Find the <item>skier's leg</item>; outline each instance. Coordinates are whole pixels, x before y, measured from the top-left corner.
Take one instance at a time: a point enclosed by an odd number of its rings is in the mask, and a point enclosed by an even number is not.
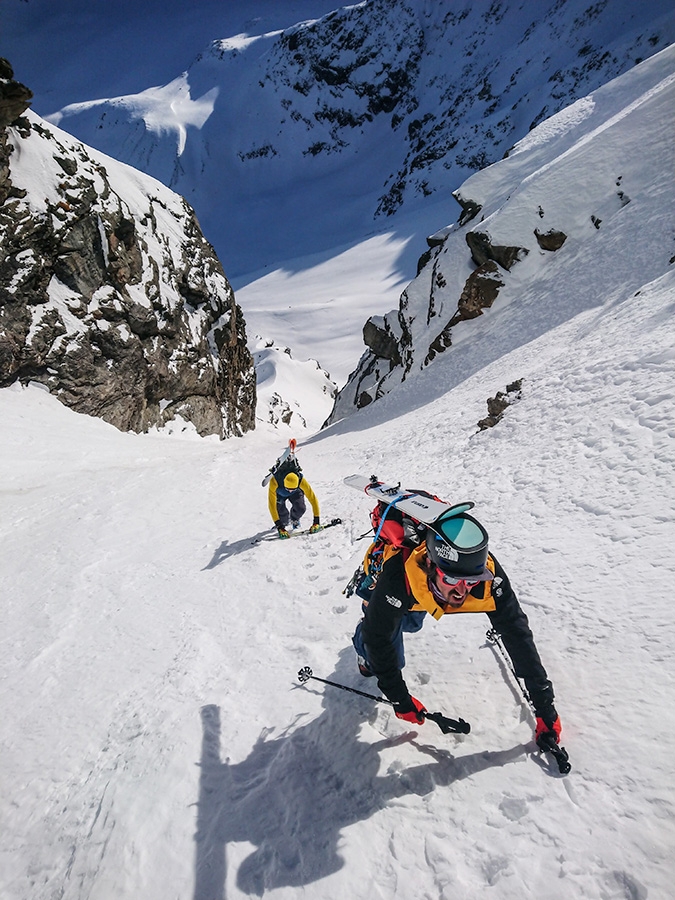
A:
[[[286,499],[277,496],[277,501],[276,499],[278,518],[280,521],[283,528],[285,529],[288,527],[290,519],[288,510],[286,504]]]
[[[297,494],[291,497],[291,508],[290,515],[291,519],[294,523],[298,523],[306,511],[306,504],[304,495],[302,491],[298,491]]]

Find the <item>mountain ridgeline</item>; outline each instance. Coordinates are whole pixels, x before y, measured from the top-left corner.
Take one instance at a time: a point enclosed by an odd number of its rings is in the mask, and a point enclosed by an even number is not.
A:
[[[675,10],[668,0],[639,5],[630,0],[543,0],[535,5],[516,0],[450,4],[441,0],[366,0],[265,35],[218,37],[173,81],[131,96],[78,101],[41,119],[27,109],[31,92],[16,83],[8,63],[0,75],[0,386],[38,380],[69,406],[135,432],[185,419],[201,434],[237,435],[255,427],[256,379],[242,315],[218,257],[233,278],[344,243],[346,233],[358,241],[397,214],[452,195],[462,207],[458,222],[430,236],[415,279],[401,295],[398,311],[368,318],[362,333],[367,350],[336,400],[329,423],[369,405],[447,353],[465,335],[477,334],[483,322],[545,278],[566,277],[601,254],[604,237],[638,209],[648,222],[654,207],[648,171],[621,162],[628,153],[657,167],[663,143],[637,130],[632,135],[613,126],[614,117],[634,116],[610,85],[627,77],[637,107],[667,70],[675,34]],[[586,184],[576,185],[574,161],[587,155]],[[497,344],[480,344],[471,364],[497,354]],[[602,136],[620,133],[620,150],[605,153]]]
[[[346,231],[358,236],[383,226],[391,214],[449,196],[469,175],[502,158],[534,126],[675,41],[675,12],[669,0],[640,4],[630,0],[540,0],[535,4],[514,0],[449,3],[445,0],[367,0],[339,7],[325,16],[256,37],[215,37],[211,44],[171,83],[133,95],[76,102],[46,117],[91,145],[150,174],[188,198],[231,277],[341,243]],[[246,207],[245,223],[236,213]],[[288,246],[289,230],[297,244]],[[329,201],[324,185],[331,184]]]

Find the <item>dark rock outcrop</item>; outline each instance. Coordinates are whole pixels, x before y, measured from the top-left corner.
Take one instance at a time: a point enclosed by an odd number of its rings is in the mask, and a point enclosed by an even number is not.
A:
[[[365,324],[363,330],[363,336],[364,344],[378,357],[389,360],[394,365],[401,365],[401,358],[397,341],[393,334],[381,325],[377,324],[373,316]]]
[[[0,130],[15,122],[26,110],[30,105],[33,95],[29,88],[19,82],[15,81],[13,70],[9,62],[4,58],[0,57]]]
[[[462,197],[458,190],[453,193],[454,199],[459,203],[462,209],[458,222],[461,227],[473,219],[480,213],[482,206],[476,202],[470,199],[466,199]]]
[[[515,263],[530,252],[525,248],[514,246],[503,246],[493,244],[488,234],[474,231],[466,233],[466,241],[475,264],[480,267],[490,260],[497,262],[504,270],[510,270]]]
[[[498,391],[494,397],[487,399],[488,416],[481,420],[477,423],[479,430],[485,430],[495,425],[501,420],[506,409],[511,405],[522,397],[522,386],[523,378],[506,385],[506,392]]]
[[[100,155],[34,116],[16,120],[26,109],[19,103],[0,105],[13,119],[0,129],[0,388],[17,381],[42,383],[65,404],[82,413],[99,416],[122,430],[144,431],[179,417],[193,424],[200,435],[234,436],[254,428],[256,393],[252,358],[246,346],[245,323],[220,263],[185,201],[153,180]],[[6,96],[17,98],[22,92],[1,80]],[[35,187],[34,169],[40,170],[39,188]]]
[[[497,265],[492,261],[487,261],[476,269],[468,278],[459,299],[457,312],[450,321],[451,325],[462,320],[470,319],[482,314],[483,309],[491,307],[504,283]]]
[[[567,235],[559,230],[551,229],[544,233],[535,228],[534,234],[540,248],[544,250],[554,252],[561,248],[567,239]]]
[[[457,310],[440,333],[430,345],[423,365],[428,365],[438,353],[442,352],[452,344],[452,329],[463,320],[468,320],[481,315],[484,309],[491,307],[504,283],[499,274],[499,268],[494,261],[488,261],[474,270],[467,280],[458,302]]]

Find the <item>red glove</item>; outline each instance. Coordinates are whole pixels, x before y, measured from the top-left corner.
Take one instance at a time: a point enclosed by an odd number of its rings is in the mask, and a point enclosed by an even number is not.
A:
[[[409,698],[410,702],[406,703],[395,704],[394,709],[396,717],[410,723],[419,725],[424,724],[425,719],[425,715],[427,711],[423,704],[411,695]]]
[[[557,716],[554,722],[549,726],[542,718],[537,717],[536,722],[535,739],[537,742],[542,735],[553,734],[555,738],[555,743],[559,745],[562,726],[561,721],[559,716]]]

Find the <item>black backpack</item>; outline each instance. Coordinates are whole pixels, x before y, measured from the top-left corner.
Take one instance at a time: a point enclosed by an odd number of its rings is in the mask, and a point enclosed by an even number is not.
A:
[[[302,469],[295,455],[291,455],[286,459],[280,465],[272,470],[272,474],[275,478],[279,486],[282,487],[286,475],[292,472],[298,475],[299,479],[302,480]]]

